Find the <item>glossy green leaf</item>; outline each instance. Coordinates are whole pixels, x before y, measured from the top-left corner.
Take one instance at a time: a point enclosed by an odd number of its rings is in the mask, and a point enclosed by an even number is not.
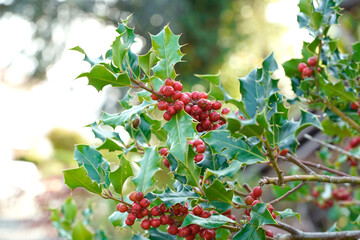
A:
[[[222,228],[218,228],[217,230],[216,228],[216,238],[214,239],[219,240],[228,240],[230,236],[230,230]]]
[[[127,219],[128,214],[127,212],[123,213],[119,212],[120,211],[116,211],[110,215],[109,218],[110,221],[114,227],[118,227],[122,228],[128,226],[125,223],[126,217]]]
[[[265,240],[265,230],[262,229],[248,223],[246,224],[245,224],[241,230],[234,235],[233,240]]]
[[[101,187],[89,177],[87,172],[84,166],[81,166],[80,168],[65,170],[63,170],[64,177],[65,181],[65,184],[73,190],[78,187],[80,187],[84,188],[88,191],[97,194],[101,194]]]
[[[85,227],[81,221],[77,221],[73,229],[72,235],[72,239],[81,240],[88,240],[93,238],[93,234]]]
[[[194,192],[193,191],[186,188],[182,187],[176,191],[173,191],[168,187],[164,192],[159,194],[151,193],[151,192],[146,195],[146,199],[147,198],[152,202],[157,199],[160,199],[165,205],[168,208],[178,203],[184,204],[188,199],[198,198],[200,196]]]
[[[114,140],[112,139],[106,138],[103,144],[102,144],[95,149],[100,150],[109,150],[110,152],[115,151],[121,151],[125,149],[118,143]]]
[[[233,194],[233,190],[226,189],[222,183],[219,180],[215,179],[210,186],[203,189],[208,200],[211,201],[215,200],[225,202],[231,204],[232,202]]]
[[[267,205],[264,203],[258,203],[252,207],[252,209],[250,213],[251,219],[249,223],[254,225],[257,226],[261,226],[267,224],[276,224],[276,221],[272,218],[271,214],[267,208]]]
[[[124,143],[123,142],[120,137],[118,133],[111,131],[107,131],[102,128],[102,126],[101,128],[97,122],[90,123],[92,124],[87,125],[87,127],[91,127],[93,134],[94,132],[95,137],[100,139],[104,142],[107,138],[112,139],[112,138],[117,140],[122,143]]]
[[[173,240],[177,239],[176,236],[174,236],[166,232],[163,232],[159,230],[156,228],[151,228],[148,230],[150,235],[149,238],[151,240]]]
[[[295,216],[299,221],[300,223],[300,214],[296,212],[293,212],[293,210],[288,208],[283,211],[273,211],[278,215],[279,215],[281,219]]]
[[[202,218],[191,214],[187,214],[181,226],[182,228],[191,224],[196,224],[202,227],[211,229],[220,227],[227,223],[236,223],[233,220],[223,215],[213,215],[208,218]]]
[[[196,133],[195,128],[195,123],[192,122],[193,118],[191,117],[183,111],[182,111],[175,114],[162,128],[167,132],[167,140],[166,144],[169,148],[169,152],[173,154],[175,158],[179,160],[184,163],[187,155],[188,146],[187,142],[187,138],[194,138]]]
[[[220,130],[218,131],[211,131],[205,134],[202,138],[207,144],[209,144],[213,152],[213,153],[217,153],[226,157],[230,160],[235,160],[241,162],[241,166],[254,164],[260,162],[265,162],[266,160],[259,150],[255,147],[251,148],[248,144],[240,139],[236,139],[229,136],[229,132],[226,130]]]
[[[134,178],[133,177],[132,181],[137,187],[137,191],[141,191],[145,193],[147,189],[153,185],[154,181],[154,175],[160,168],[159,162],[160,162],[161,157],[158,153],[156,149],[156,147],[147,147],[149,148],[145,148],[145,151],[144,156],[139,163],[140,167],[140,171],[138,175]]]
[[[119,114],[110,114],[104,113],[101,119],[102,122],[106,125],[108,125],[114,128],[117,126],[124,126],[126,122],[131,120],[131,119],[135,114],[140,115],[140,113],[144,111],[147,108],[151,107],[154,103],[154,102],[145,101],[141,104],[133,107],[129,109],[127,109],[123,111]]]
[[[78,51],[79,52],[85,55],[84,56],[83,62],[84,61],[89,62],[92,68],[95,65],[104,61],[103,57],[101,56],[95,59],[92,59],[88,57],[88,56],[82,48],[78,46],[71,48],[70,50]]]
[[[110,171],[110,166],[109,164],[97,150],[90,147],[91,146],[83,145],[78,145],[75,147],[74,158],[78,163],[79,166],[84,166],[87,172],[88,172],[88,176],[94,181],[95,181],[99,184],[106,184],[106,186],[109,186],[110,184],[109,176],[108,175]]]
[[[156,53],[152,50],[149,51],[149,52],[144,55],[139,55],[139,65],[147,76],[150,77],[151,77],[151,70],[156,64],[160,59],[156,56]]]
[[[149,238],[142,236],[144,235],[139,234],[135,234],[131,240],[149,240]]]
[[[176,77],[176,73],[174,68],[175,64],[181,61],[183,55],[180,50],[180,46],[178,42],[181,35],[174,35],[167,24],[161,32],[156,35],[151,35],[152,42],[152,46],[159,59],[162,59],[152,68],[156,76],[161,79],[172,78],[174,79]]]
[[[114,87],[121,87],[128,86],[130,85],[130,81],[126,73],[123,73],[116,76],[111,72],[103,65],[97,65],[93,66],[90,72],[79,75],[78,78],[83,77],[87,77],[89,81],[88,84],[94,87],[99,91],[103,89],[103,87],[110,84]]]
[[[262,112],[258,113],[252,118],[248,120],[240,120],[236,115],[232,113],[228,114],[227,118],[228,126],[227,124],[227,129],[233,134],[239,133],[247,137],[260,137],[269,126],[269,124],[266,118],[265,111],[264,109]]]
[[[118,168],[114,171],[109,173],[109,177],[112,184],[116,192],[122,195],[122,192],[123,186],[127,178],[134,175],[130,163],[125,157],[122,153],[121,155],[118,156],[120,160],[120,164]]]
[[[335,84],[331,83],[328,83],[322,88],[327,96],[331,98],[331,97],[335,97],[340,99],[340,100],[345,102],[347,103],[351,102],[355,102],[358,100],[353,92],[346,91],[343,83],[341,82],[339,82]]]

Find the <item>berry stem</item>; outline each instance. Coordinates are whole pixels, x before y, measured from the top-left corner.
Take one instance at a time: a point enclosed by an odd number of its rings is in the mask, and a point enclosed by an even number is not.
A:
[[[277,160],[273,153],[272,149],[268,140],[264,134],[260,139],[261,139],[264,144],[265,144],[267,151],[266,155],[267,155],[271,163],[272,168],[275,170],[278,176],[278,181],[276,184],[280,186],[282,186],[284,182],[283,179],[283,173],[281,169],[279,167],[277,163]]]
[[[238,190],[234,189],[234,192],[236,195],[245,197],[249,195],[246,193],[244,193]]]
[[[110,192],[106,192],[101,195],[100,196],[105,199],[111,199],[118,202],[126,205],[131,208],[132,206],[132,205],[128,203],[113,196],[111,192],[109,191]],[[122,198],[123,200],[123,197]]]

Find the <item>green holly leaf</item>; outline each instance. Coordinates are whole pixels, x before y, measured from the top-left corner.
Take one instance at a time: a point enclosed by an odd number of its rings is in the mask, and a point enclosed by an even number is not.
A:
[[[111,72],[103,65],[98,64],[98,65],[93,66],[90,72],[80,74],[77,78],[83,77],[87,77],[89,81],[88,84],[94,87],[99,91],[103,89],[103,87],[109,84],[113,86],[114,87],[120,87],[129,86],[131,85],[130,80],[127,74],[128,73],[123,73],[115,75]]]
[[[86,240],[91,239],[93,238],[93,234],[85,227],[81,221],[77,221],[73,229],[72,235],[72,239],[82,240]]]
[[[217,179],[213,181],[213,182],[209,187],[205,187],[204,190],[206,196],[209,201],[215,201],[213,200],[225,202],[230,204],[232,203],[233,195],[233,190],[226,189],[222,183]]]
[[[112,184],[116,192],[122,195],[122,192],[123,186],[127,178],[134,175],[132,168],[129,161],[127,160],[123,154],[122,154],[118,156],[120,160],[120,164],[117,170],[114,171],[109,173],[109,177]]]
[[[180,62],[184,54],[180,50],[181,47],[178,42],[181,35],[174,35],[167,24],[161,32],[156,35],[151,35],[152,43],[152,47],[160,60],[153,68],[154,74],[161,79],[172,78],[173,80],[176,76],[176,73],[174,67],[176,63]]]
[[[324,130],[323,133],[324,133],[329,136],[336,136],[340,138],[341,139],[351,136],[352,134],[346,123],[342,121],[336,122],[336,123],[331,121],[327,116],[321,123]]]
[[[216,228],[220,227],[227,223],[235,223],[235,221],[223,215],[213,215],[208,218],[202,218],[191,214],[187,214],[181,226],[182,228],[191,224],[196,224],[204,228],[210,228],[208,229]]]
[[[110,183],[109,177],[108,175],[110,171],[110,166],[109,164],[97,150],[90,147],[91,146],[83,145],[78,145],[75,147],[74,158],[78,163],[79,166],[84,166],[87,172],[88,172],[88,176],[94,181],[95,181],[99,184],[104,184],[109,187]]]
[[[174,236],[166,232],[163,232],[155,228],[151,228],[148,230],[150,235],[149,238],[151,240],[173,240],[177,239],[176,236]]]
[[[232,161],[229,166],[223,169],[219,170],[215,170],[207,169],[207,172],[213,173],[214,174],[218,176],[218,177],[222,177],[226,176],[231,178],[239,171],[243,164],[241,162],[237,161]]]
[[[220,240],[228,240],[230,236],[230,230],[222,228],[218,228],[217,230],[216,228],[216,235],[215,239]]]
[[[95,137],[103,141],[104,142],[108,139],[115,139],[120,142],[120,143],[124,145],[124,143],[120,137],[120,136],[117,132],[111,131],[107,131],[100,127],[98,123],[96,122],[94,122],[90,124],[85,127],[91,127],[93,134],[94,132]]]
[[[246,165],[251,165],[260,162],[266,162],[266,159],[256,147],[251,148],[248,144],[240,139],[236,139],[229,136],[229,132],[226,130],[220,130],[218,131],[211,131],[205,134],[202,138],[207,144],[209,144],[213,152],[225,156],[229,160],[235,160],[240,162],[241,166]]]
[[[93,59],[89,58],[88,56],[82,48],[78,46],[71,48],[70,50],[78,51],[79,52],[83,54],[84,54],[84,58],[83,61],[85,61],[89,63],[90,63],[91,67],[92,67],[97,64],[102,63],[104,60],[102,56],[98,57],[99,58]]]
[[[197,77],[204,80],[208,81],[210,85],[210,91],[208,92],[208,96],[211,96],[218,100],[225,100],[225,95],[221,88],[220,90],[221,81],[220,76],[220,72],[216,74],[193,74]]]
[[[145,114],[143,113],[135,119],[140,122],[134,126],[134,123],[130,123],[126,124],[126,129],[132,139],[136,140],[139,145],[143,146],[148,146],[150,145],[151,133],[152,133],[151,128],[152,123],[154,123],[154,120],[153,120]]]
[[[260,137],[269,126],[265,113],[265,108],[261,113],[257,113],[254,117],[248,120],[241,120],[233,113],[229,113],[227,116],[227,129],[230,130],[231,134],[234,135],[238,133],[247,137]]]
[[[283,211],[273,211],[278,215],[279,215],[281,219],[295,216],[299,221],[300,223],[300,214],[296,212],[293,212],[293,210],[288,208]]]
[[[125,223],[126,217],[127,219],[128,214],[127,212],[123,213],[119,212],[120,211],[116,211],[108,217],[113,226],[116,227],[120,227],[120,229],[127,226]]]
[[[350,92],[345,89],[343,82],[339,82],[335,84],[334,84],[330,82],[321,88],[329,98],[337,98],[346,103],[352,102],[356,102],[357,100],[356,96],[355,96],[354,92]]]
[[[132,181],[137,187],[137,191],[141,191],[145,193],[147,189],[153,185],[154,181],[154,175],[160,168],[159,162],[160,162],[161,157],[158,153],[156,149],[156,147],[149,147],[144,150],[145,151],[144,156],[140,161],[139,163],[140,167],[140,171],[138,175],[134,178],[133,177]]]
[[[194,138],[196,133],[195,128],[195,124],[192,117],[191,117],[183,111],[181,111],[174,115],[162,128],[167,132],[167,140],[166,144],[169,148],[169,152],[173,154],[175,158],[185,163],[185,158],[186,160],[188,146],[187,142],[187,138]]]
[[[182,185],[180,188],[175,191],[172,191],[168,186],[166,189],[163,193],[157,194],[151,192],[146,195],[147,200],[148,199],[152,202],[156,200],[156,199],[160,199],[165,205],[168,208],[178,203],[184,204],[188,199],[195,199],[199,197],[198,194],[197,194],[190,189],[186,188]]]
[[[135,38],[134,29],[130,28],[126,25],[128,20],[131,16],[127,19],[122,21],[122,23],[118,25],[117,31],[119,34],[111,46],[112,48],[112,60],[115,66],[116,66],[120,69],[122,69],[122,65],[126,55],[128,54],[131,45],[135,42]]]
[[[271,214],[267,208],[267,205],[264,203],[258,203],[252,207],[252,209],[250,213],[251,219],[249,223],[254,225],[257,226],[261,226],[267,224],[276,224],[276,221],[273,219]]]
[[[115,151],[122,151],[125,149],[120,145],[116,142],[116,141],[112,139],[106,138],[103,144],[102,144],[95,149],[100,150],[109,150],[110,152]]]
[[[81,166],[80,168],[65,170],[63,170],[64,180],[65,178],[65,184],[72,190],[73,190],[78,187],[81,187],[85,189],[90,192],[97,194],[101,194],[102,190],[96,182],[93,182],[91,178],[89,177],[87,172],[84,166]]]
[[[248,223],[246,224],[245,224],[241,230],[234,235],[233,240],[265,240],[265,230],[256,226],[255,226]]]
[[[108,125],[114,128],[117,126],[125,126],[125,123],[131,120],[134,115],[139,115],[146,109],[152,106],[155,103],[152,101],[145,101],[140,105],[138,105],[133,107],[129,109],[127,109],[118,114],[110,114],[104,113],[101,119],[102,122],[106,125]]]
[[[69,199],[68,197],[63,205],[62,204],[61,211],[63,215],[64,219],[65,223],[66,221],[70,226],[75,220],[77,212],[77,208],[71,197],[69,197]]]
[[[139,64],[141,68],[144,72],[150,79],[151,76],[151,69],[161,60],[155,55],[157,54],[153,51],[155,50],[150,50],[149,52],[144,55],[139,55]]]

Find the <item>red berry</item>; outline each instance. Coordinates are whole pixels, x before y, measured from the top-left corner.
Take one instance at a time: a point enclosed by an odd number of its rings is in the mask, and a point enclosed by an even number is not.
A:
[[[123,213],[127,211],[128,209],[128,208],[125,204],[119,203],[116,208],[117,208],[117,210]]]
[[[245,214],[248,216],[250,216],[250,210],[249,209],[245,209]]]
[[[316,57],[312,57],[308,58],[308,62],[307,60],[309,66],[315,66],[317,62],[317,61]]]
[[[236,217],[233,215],[228,215],[227,217],[235,221],[236,221]]]
[[[202,127],[207,130],[212,128],[212,123],[210,119],[205,119],[202,123]]]
[[[164,90],[165,86],[161,86],[159,90],[159,92],[162,96],[164,94]]]
[[[316,189],[315,188],[312,192],[312,196],[316,198],[319,197],[319,191]]]
[[[187,105],[191,100],[191,98],[186,94],[184,92],[180,98],[180,102],[181,101],[185,104],[183,105]]]
[[[169,168],[170,166],[170,164],[169,159],[165,158],[164,157],[163,163],[165,166],[165,167]]]
[[[136,216],[132,213],[129,213],[127,217],[127,219],[132,220],[130,221],[135,221],[136,220]]]
[[[168,109],[167,107],[166,112],[172,116],[176,114],[176,108],[175,110],[174,106],[170,106],[172,105],[168,106]]]
[[[302,74],[306,77],[310,77],[312,74],[312,69],[308,67],[307,67],[303,69]]]
[[[144,219],[141,223],[141,228],[145,230],[149,229],[150,227],[150,220],[146,219]]]
[[[231,110],[228,108],[223,108],[221,112],[224,116],[225,115],[229,113],[230,113]]]
[[[221,120],[220,119],[218,123],[221,125],[227,124],[226,123],[226,121]]]
[[[213,100],[215,101],[212,101],[212,109],[215,110],[219,110],[220,109],[222,105],[221,102],[217,101]]]
[[[196,152],[199,153],[204,153],[206,148],[205,145],[206,144],[204,144],[196,146]]]
[[[182,95],[183,94],[179,91],[175,91],[172,97],[174,100],[180,99]]]
[[[230,215],[232,212],[232,210],[230,209],[222,213],[222,215]]]
[[[167,215],[162,215],[160,218],[161,224],[164,225],[168,224],[170,217]]]
[[[132,210],[131,208],[132,213],[134,213],[135,214],[140,212],[141,211],[141,207],[140,204],[136,203],[135,202],[132,206]]]
[[[152,227],[155,228],[159,227],[161,224],[161,223],[160,219],[152,218],[150,222]]]
[[[179,82],[174,82],[173,88],[175,89],[173,90],[182,91],[183,89],[183,85]]]
[[[282,150],[281,150],[279,154],[282,156],[284,156],[290,151],[288,149],[284,149]]]
[[[193,211],[193,212],[196,216],[200,216],[203,211],[203,208],[198,205],[194,207],[192,211]]]
[[[158,96],[154,94],[151,94],[151,99],[154,100],[158,100]]]
[[[170,121],[173,115],[169,114],[168,112],[164,112],[163,117],[166,121]]]
[[[172,235],[176,235],[178,232],[178,227],[174,225],[170,225],[167,231],[168,231],[168,233]]]
[[[134,202],[135,200],[135,196],[136,192],[134,191],[129,194],[129,199]]]
[[[196,139],[195,141],[194,139],[193,146],[196,147],[199,145],[203,145],[205,143],[200,139]]]
[[[254,201],[256,198],[253,192],[251,192],[250,191],[249,196],[253,197]]]
[[[206,94],[208,93],[202,92],[199,94],[199,98],[202,99],[207,99],[208,95]]]
[[[161,148],[159,152],[160,154],[161,155],[166,157],[168,154],[168,149],[166,148]]]
[[[351,109],[355,110],[359,108],[357,107],[359,107],[357,103],[353,102],[352,101],[350,105]]]
[[[147,198],[143,198],[140,202],[141,207],[145,208],[149,207],[150,203],[150,202]]]
[[[267,208],[270,212],[271,214],[273,212],[274,208],[270,203],[269,205],[268,203]]]
[[[155,207],[152,207],[150,211],[153,216],[157,216],[160,215],[160,211],[158,206],[153,206]]]
[[[269,230],[266,230],[265,233],[266,236],[273,238],[273,232]]]
[[[184,108],[184,104],[181,100],[176,102],[175,102],[174,106],[175,110],[180,111]]]
[[[184,238],[187,240],[194,240],[196,237],[196,235],[190,235]]]
[[[276,216],[275,212],[272,212],[271,214],[274,219],[276,219]]]
[[[185,112],[189,114],[191,114],[191,111],[192,107],[188,105],[187,104],[184,108]]]
[[[162,111],[167,109],[169,105],[168,103],[164,101],[160,101],[158,104],[158,109]]]
[[[357,112],[360,117],[360,107]]]
[[[165,213],[166,211],[166,207],[163,202],[159,207],[159,209],[161,213]]]
[[[191,115],[200,115],[202,111],[200,107],[198,105],[194,105],[193,107],[192,105],[191,111]]]
[[[213,122],[217,122],[220,118],[220,114],[217,112],[214,111],[210,113],[209,119]]]
[[[214,124],[212,128],[212,130],[215,130],[221,127],[221,125],[219,124]]]
[[[209,111],[205,110],[201,112],[203,113],[200,114],[200,120],[204,120],[209,117]]]
[[[198,100],[199,98],[199,92],[197,91],[195,91],[191,93],[191,98],[194,100]]]
[[[126,218],[125,223],[126,225],[130,226],[134,224],[134,220],[132,220],[128,218]]]
[[[200,99],[197,103],[200,108],[205,109],[208,104],[211,104],[211,102],[206,99]]]
[[[141,214],[144,216],[148,216],[149,214],[149,210],[147,208],[143,208],[141,211]]]
[[[179,209],[181,213],[185,215],[186,214],[188,213],[188,207],[186,206],[181,206]]]
[[[254,198],[253,197],[249,195],[249,197],[248,195],[245,199],[245,204],[250,205],[254,202]]]
[[[200,217],[204,218],[208,218],[212,215],[211,214],[209,211],[205,210],[204,211],[203,210],[200,216]]]
[[[197,235],[195,234],[199,233],[200,229],[200,226],[195,224],[192,224],[188,227],[190,227],[191,233],[193,235]]]
[[[170,86],[165,86],[163,90],[163,94],[168,97],[172,96],[174,93],[174,88]]]
[[[251,205],[251,207],[254,207],[257,203],[261,203],[260,202],[259,200],[254,200]]]
[[[166,86],[173,86],[174,84],[174,80],[170,78],[167,78],[164,83],[165,83]]]
[[[203,160],[204,156],[205,155],[199,154],[198,154],[194,157],[194,161],[197,163],[201,162]]]
[[[202,237],[206,240],[210,240],[215,238],[216,234],[215,230],[211,229],[206,229],[203,234],[204,237]]]
[[[180,229],[179,228],[178,235],[181,237],[186,237],[190,235],[191,233],[191,231],[189,227],[184,227]]]
[[[253,190],[254,196],[257,198],[261,197],[262,193],[262,189],[261,188],[257,186],[258,187],[254,187]]]
[[[135,200],[137,201],[141,201],[142,200],[144,196],[143,192],[139,191],[141,192],[136,192],[135,196]]]
[[[303,69],[307,67],[307,64],[302,62],[303,63],[299,63],[298,65],[298,69],[301,73],[303,70]]]

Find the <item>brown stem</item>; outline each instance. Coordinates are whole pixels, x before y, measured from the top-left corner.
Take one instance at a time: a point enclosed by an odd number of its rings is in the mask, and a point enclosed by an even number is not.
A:
[[[250,186],[246,183],[245,183],[242,185],[249,193],[253,191],[252,190]]]
[[[148,87],[143,83],[140,81],[135,80],[134,78],[130,77],[130,81],[133,83],[137,86],[149,92],[150,92],[155,95],[160,99],[164,98],[164,97],[152,89]]]
[[[224,225],[219,228],[222,228],[227,229],[231,231],[232,232],[237,232],[242,229],[238,227],[235,227],[227,225]]]
[[[282,156],[278,157],[283,160],[287,160],[290,161],[301,168],[302,170],[308,174],[316,174],[315,172],[306,166],[299,160],[290,154],[289,153],[284,157],[280,157]]]
[[[360,177],[352,177],[354,176],[348,177],[342,177],[344,176],[339,177],[324,175],[293,175],[289,176],[285,176],[283,179],[284,183],[288,182],[297,181],[307,181],[326,182],[336,184],[347,183],[356,184],[360,184]],[[272,184],[276,185],[279,181],[277,177],[272,178],[266,177],[264,177],[258,181],[260,185],[268,184]]]
[[[360,126],[353,120],[348,116],[342,112],[342,111],[332,104],[327,99],[323,101],[327,107],[328,108],[332,111],[342,119],[346,122],[354,129],[359,133],[360,133]]]
[[[304,137],[310,140],[318,143],[332,150],[339,152],[348,156],[355,159],[360,160],[360,157],[358,157],[347,151],[337,146],[329,144],[321,140],[314,138],[311,136],[307,134],[304,134]]]
[[[234,190],[234,193],[239,196],[244,196],[245,197],[249,195],[246,193],[240,192],[242,191]]]
[[[284,182],[283,181],[283,173],[281,169],[279,167],[277,163],[277,159],[274,155],[271,147],[269,142],[264,135],[262,138],[261,137],[263,143],[265,144],[268,154],[269,159],[271,163],[272,168],[275,170],[278,176],[278,180],[277,185],[282,186]]]
[[[275,204],[279,202],[285,198],[298,190],[307,183],[305,182],[303,182],[301,183],[294,188],[289,191],[283,195],[276,199],[275,199],[268,203],[269,204]]]
[[[307,161],[301,160],[301,162],[305,165],[317,168],[322,170],[327,171],[331,173],[333,173],[337,175],[346,177],[350,177],[351,176],[347,174],[342,172],[335,169],[330,168],[323,165]]]
[[[111,199],[120,203],[127,205],[128,207],[132,207],[132,205],[126,202],[123,202],[125,201],[119,199],[115,197],[111,194],[107,193],[104,193],[106,194],[100,195],[100,196],[105,199]]]

